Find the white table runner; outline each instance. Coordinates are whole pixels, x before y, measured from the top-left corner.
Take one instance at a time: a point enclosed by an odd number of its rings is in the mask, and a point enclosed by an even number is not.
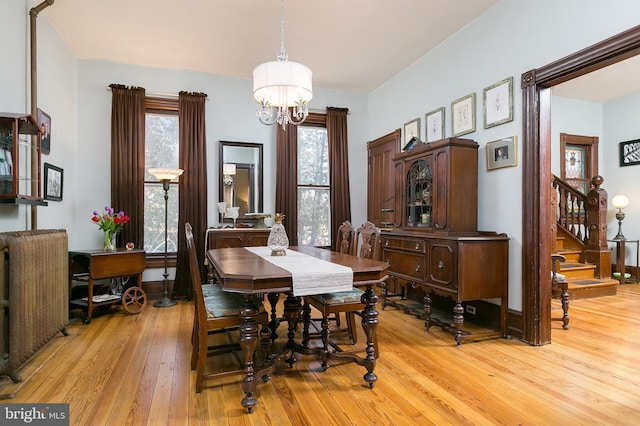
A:
[[[325,261],[309,255],[292,250],[286,249],[286,256],[271,256],[271,250],[267,247],[245,247],[246,249],[263,258],[274,265],[286,270],[292,274],[293,292],[294,296],[302,296],[345,291],[350,291],[353,287],[353,272],[351,268]]]

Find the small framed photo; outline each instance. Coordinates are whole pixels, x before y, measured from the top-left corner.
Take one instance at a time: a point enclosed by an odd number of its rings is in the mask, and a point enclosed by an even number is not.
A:
[[[452,102],[451,106],[452,126],[452,136],[455,137],[461,136],[475,131],[476,127],[475,110],[475,93],[470,94]]]
[[[499,125],[513,120],[513,77],[509,77],[484,89],[483,94],[484,126],[485,129]]]
[[[640,139],[635,140],[627,141],[619,143],[619,159],[620,167],[635,165],[640,165]]]
[[[52,165],[48,163],[44,163],[44,199],[54,201],[62,201],[63,189],[63,169]]]
[[[425,115],[425,122],[426,142],[430,143],[444,138],[445,130],[445,109],[446,108],[442,107],[430,112]]]
[[[41,153],[48,155],[50,154],[51,132],[51,117],[46,113],[40,109],[38,109],[38,126],[40,127],[41,137]]]
[[[516,136],[512,136],[510,137],[501,139],[487,143],[486,147],[487,163],[487,170],[492,170],[505,167],[517,166],[517,147]]]
[[[404,124],[404,144],[406,144],[414,137],[420,138],[420,118],[418,117]]]

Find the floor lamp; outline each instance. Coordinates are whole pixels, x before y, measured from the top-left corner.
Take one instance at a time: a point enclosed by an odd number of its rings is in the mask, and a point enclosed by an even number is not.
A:
[[[177,178],[182,175],[183,171],[182,169],[173,169],[153,168],[148,170],[150,174],[154,176],[157,179],[162,181],[164,191],[165,209],[165,238],[164,261],[164,268],[163,281],[164,289],[163,298],[155,303],[154,302],[154,307],[166,307],[175,306],[178,302],[168,297],[168,253],[167,249],[168,243],[168,228],[167,223],[168,201],[168,193],[170,186],[170,181]]]

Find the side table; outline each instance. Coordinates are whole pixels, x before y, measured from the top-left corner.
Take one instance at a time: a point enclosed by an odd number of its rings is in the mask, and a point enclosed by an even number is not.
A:
[[[607,240],[607,241],[616,243],[616,270],[620,275],[619,280],[621,285],[627,282],[634,283],[640,282],[638,273],[638,269],[640,257],[640,240],[620,239],[622,240]],[[631,275],[630,279],[626,279],[625,274],[626,245],[630,243],[636,245],[636,252],[635,275]]]

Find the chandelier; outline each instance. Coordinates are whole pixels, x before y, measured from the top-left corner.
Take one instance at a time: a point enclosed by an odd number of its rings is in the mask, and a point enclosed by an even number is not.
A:
[[[257,103],[257,115],[261,123],[268,125],[279,124],[284,130],[288,123],[297,125],[305,121],[308,115],[308,103],[312,98],[312,71],[303,64],[289,61],[284,46],[284,0],[281,0],[281,45],[277,60],[264,63],[257,66],[253,72],[253,96]]]

